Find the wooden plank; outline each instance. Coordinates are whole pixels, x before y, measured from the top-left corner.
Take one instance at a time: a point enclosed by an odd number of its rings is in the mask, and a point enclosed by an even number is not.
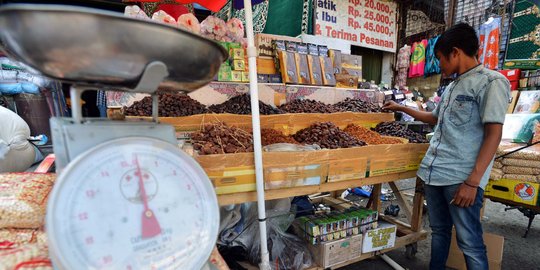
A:
[[[389,182],[404,179],[411,178],[416,175],[416,171],[409,171],[407,172],[399,173],[352,180],[338,182],[324,183],[320,185],[312,186],[305,186],[288,188],[284,189],[268,190],[265,191],[265,200],[277,199],[312,194],[320,192],[327,192],[346,189],[352,187],[356,187],[364,185],[371,185]],[[256,191],[244,192],[218,195],[218,200],[220,205],[237,204],[247,202],[252,202],[257,200]]]
[[[407,203],[403,196],[403,195],[395,183],[396,182],[390,182],[388,183],[394,194],[395,195],[399,205],[407,217],[409,221],[411,220],[412,216],[412,211],[410,206],[409,203]]]
[[[423,186],[423,184],[421,180],[417,178],[416,183],[415,195],[413,201],[413,211],[411,221],[411,229],[416,232],[420,231],[422,227],[422,219],[423,211],[424,199],[423,190],[421,190]]]
[[[395,224],[398,228],[398,230],[405,234],[410,234],[415,232],[411,230],[411,225],[405,223],[392,217],[387,216],[383,215],[380,215],[380,218],[390,223],[391,223]]]
[[[339,198],[337,198],[327,197],[323,199],[323,202],[328,204],[335,208],[336,209],[342,211],[342,210],[346,210],[353,206],[353,205]]]

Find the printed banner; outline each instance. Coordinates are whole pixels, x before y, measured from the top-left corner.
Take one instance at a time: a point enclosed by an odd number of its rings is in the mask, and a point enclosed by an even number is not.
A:
[[[350,41],[353,45],[396,53],[397,47],[397,26],[396,22],[397,4],[391,1],[377,0],[319,0],[315,2],[316,8],[315,34]]]

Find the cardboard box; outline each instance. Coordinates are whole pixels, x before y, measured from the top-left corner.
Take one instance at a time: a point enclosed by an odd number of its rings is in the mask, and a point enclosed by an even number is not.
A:
[[[497,235],[489,233],[484,233],[483,235],[485,246],[486,244],[489,270],[502,270],[502,264],[504,244],[504,237]],[[462,253],[457,244],[455,233],[455,230],[453,230],[452,235],[452,239],[450,247],[449,256],[447,261],[446,266],[457,270],[465,270],[467,269],[463,253]]]
[[[312,85],[323,85],[323,79],[320,56],[308,55],[308,65],[310,74],[310,78]]]
[[[509,179],[501,179],[496,181],[491,181],[489,182],[485,192],[489,196],[499,198],[506,200],[513,201],[518,203],[536,206],[538,202],[540,183],[529,182],[525,181]]]
[[[231,49],[232,55],[232,59],[237,60],[244,60],[245,56],[245,49],[243,48],[233,48]]]
[[[301,40],[302,39],[293,37],[276,35],[266,34],[264,34],[260,33],[255,35],[255,46],[257,49],[258,55],[261,57],[266,57],[270,58],[274,57],[274,55],[272,43],[273,40],[284,40],[297,42],[301,42]]]
[[[341,57],[342,63],[342,67],[353,68],[362,68],[362,56],[356,55],[352,55],[342,54]]]
[[[227,64],[222,64],[218,72],[218,81],[225,81],[227,82],[232,81],[232,71],[231,67]]]
[[[242,71],[231,71],[232,76],[232,80],[230,81],[237,82],[242,82]]]
[[[299,83],[308,85],[311,84],[311,77],[309,71],[308,61],[307,56],[308,52],[308,48],[307,44],[298,44],[297,47],[297,53],[295,53],[295,57],[297,68],[297,74],[299,74]]]
[[[260,74],[278,74],[278,72],[276,69],[275,63],[273,58],[264,58],[258,57],[257,60],[257,72]]]
[[[242,74],[242,82],[249,82],[249,72],[245,71],[243,71]]]
[[[313,151],[311,152],[290,152],[286,153],[280,152],[272,152],[264,153],[264,167],[265,189],[277,189],[301,186],[318,185],[325,182],[328,172],[329,151]]]
[[[360,81],[362,78],[362,68],[360,67],[342,67],[342,72],[343,74],[347,74],[355,76],[357,76],[359,79]]]
[[[328,54],[329,48],[327,46],[323,45],[317,45],[318,51],[320,56],[326,57],[330,56]]]
[[[527,114],[536,113],[540,112],[540,91],[521,91],[519,98],[517,102],[514,110],[514,114]]]
[[[362,253],[367,253],[381,250],[394,247],[396,238],[397,229],[396,225],[385,222],[379,222],[378,228],[369,230],[365,233],[363,238]]]
[[[236,59],[232,61],[232,69],[235,71],[245,71],[245,62],[242,58],[242,60],[236,60]]]
[[[283,81],[281,75],[277,74],[270,74],[269,77],[270,83],[283,83]]]
[[[341,51],[337,50],[329,50],[328,52],[331,59],[334,70],[334,74],[338,74],[342,73],[342,62]]]
[[[279,56],[280,68],[283,82],[290,84],[298,84],[299,81],[298,78],[296,63],[295,56],[293,52],[279,51],[278,54]]]
[[[308,56],[303,54],[295,53],[295,57],[297,68],[297,74],[299,74],[299,84],[305,84],[310,85],[311,83],[311,78],[309,70],[308,61]]]
[[[356,235],[351,237],[317,245],[308,245],[309,249],[313,253],[315,261],[320,267],[326,268],[360,257],[361,251],[362,235]]]
[[[270,82],[269,75],[267,74],[259,74],[257,75],[258,83],[268,83]]]
[[[362,150],[359,148],[351,148],[349,149],[339,149],[339,151],[331,151],[329,157],[328,182],[335,182],[342,181],[365,178],[367,173],[367,169],[368,157],[361,154]]]
[[[331,59],[327,56],[322,56],[320,57],[321,65],[321,69],[323,80],[323,84],[326,86],[335,86],[336,84],[336,79],[334,73],[334,68],[333,68]]]
[[[512,69],[510,70],[499,70],[499,72],[505,76],[509,81],[511,86],[511,90],[517,90],[518,88],[519,80],[521,76],[521,70],[519,69]]]

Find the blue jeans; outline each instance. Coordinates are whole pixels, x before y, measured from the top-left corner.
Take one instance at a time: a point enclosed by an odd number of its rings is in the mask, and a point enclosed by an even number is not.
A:
[[[450,203],[454,196],[460,184],[456,185],[442,186],[424,185],[425,195],[427,203],[430,226],[432,230],[431,258],[430,265],[430,270],[444,270],[448,256],[451,241],[452,227],[454,224],[456,230],[457,244],[464,254],[467,267],[468,270],[488,270],[488,263],[485,244],[484,246],[482,227],[480,220],[480,210],[482,206],[483,195],[484,191],[478,187],[478,189],[474,205],[467,208],[462,208]]]

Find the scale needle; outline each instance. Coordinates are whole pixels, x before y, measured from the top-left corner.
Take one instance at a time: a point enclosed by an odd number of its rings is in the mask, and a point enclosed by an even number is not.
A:
[[[161,229],[157,219],[154,213],[148,206],[148,199],[145,188],[142,174],[140,166],[138,160],[137,155],[134,154],[134,160],[136,167],[136,174],[139,179],[139,183],[140,197],[142,201],[144,206],[144,210],[142,214],[142,238],[150,238],[161,234]]]

